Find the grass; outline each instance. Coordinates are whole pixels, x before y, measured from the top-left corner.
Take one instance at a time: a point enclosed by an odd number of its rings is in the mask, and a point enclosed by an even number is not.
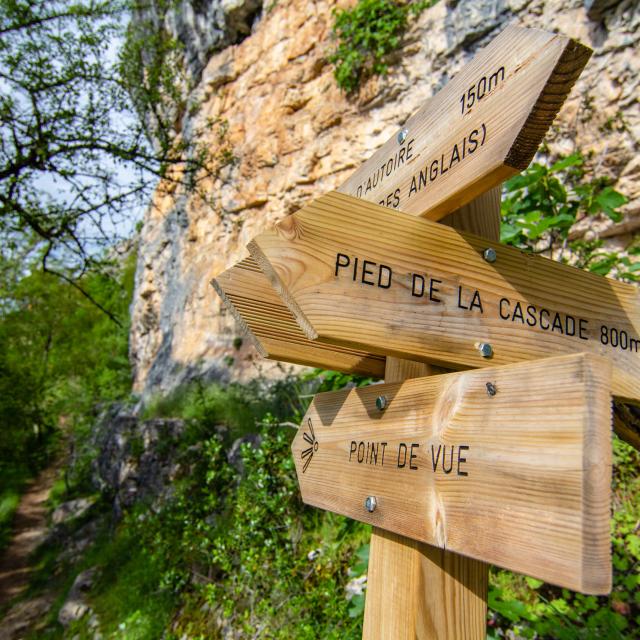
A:
[[[7,546],[10,539],[13,517],[20,501],[20,493],[14,489],[10,489],[4,491],[0,499],[0,550],[2,550]]]
[[[100,573],[91,594],[90,602],[100,621],[101,630],[106,637],[116,637],[128,640],[159,638],[168,627],[177,601],[176,594],[167,586],[163,586],[163,575],[166,569],[164,561],[150,553],[142,546],[134,531],[124,523],[112,537],[107,530],[87,555],[83,564],[87,566],[98,566]],[[81,622],[78,631],[84,630]],[[94,637],[91,632],[86,638]]]

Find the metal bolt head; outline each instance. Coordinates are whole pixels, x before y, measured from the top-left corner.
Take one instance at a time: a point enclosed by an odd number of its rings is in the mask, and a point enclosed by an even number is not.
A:
[[[375,496],[368,496],[365,501],[364,505],[366,510],[370,513],[374,512],[376,510],[377,506],[377,500]]]
[[[493,353],[493,350],[491,344],[487,343],[481,343],[478,345],[478,349],[480,353],[483,357],[488,358],[492,357]]]
[[[399,144],[403,144],[406,139],[408,135],[408,131],[405,127],[403,129],[399,131],[397,136],[397,140]]]
[[[491,397],[495,396],[497,393],[497,387],[492,382],[488,382],[487,381],[486,386],[487,395]]]
[[[486,248],[483,253],[483,256],[486,261],[490,263],[494,263],[497,259],[497,254],[494,248]]]
[[[382,395],[376,398],[376,406],[379,411],[383,411],[386,409],[388,402],[386,396]]]

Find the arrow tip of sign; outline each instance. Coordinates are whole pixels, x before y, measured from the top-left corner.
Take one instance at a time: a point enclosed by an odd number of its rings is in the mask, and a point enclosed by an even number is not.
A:
[[[296,320],[308,339],[315,340],[318,338],[318,334],[282,282],[276,271],[263,251],[259,243],[266,238],[278,234],[274,229],[261,234],[249,243],[247,247],[251,255],[258,264],[263,273],[268,279],[275,290],[294,316]],[[283,222],[279,223],[279,229]]]

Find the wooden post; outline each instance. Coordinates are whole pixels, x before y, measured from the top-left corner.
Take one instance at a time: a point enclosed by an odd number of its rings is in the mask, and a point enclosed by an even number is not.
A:
[[[484,563],[385,531],[374,528],[371,539],[363,633],[363,640],[484,640],[486,633],[488,566]],[[440,221],[461,231],[471,232],[493,240],[499,240],[501,188],[496,187]],[[395,382],[436,373],[428,364],[388,357],[385,370],[385,382]]]

